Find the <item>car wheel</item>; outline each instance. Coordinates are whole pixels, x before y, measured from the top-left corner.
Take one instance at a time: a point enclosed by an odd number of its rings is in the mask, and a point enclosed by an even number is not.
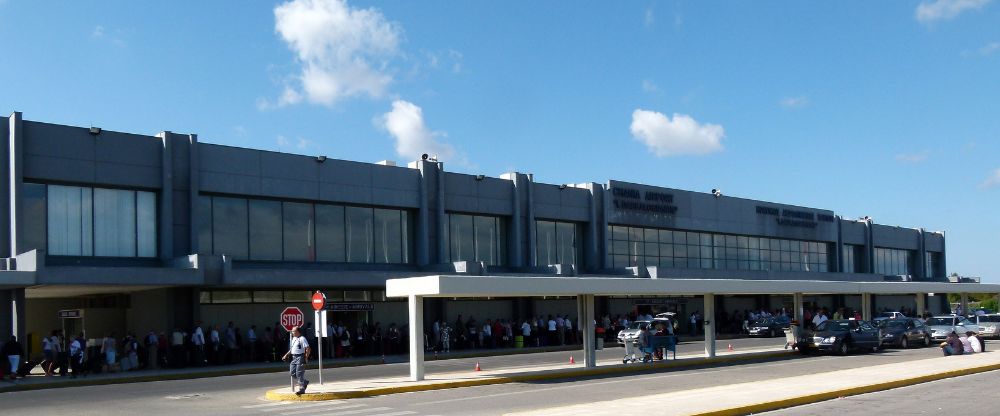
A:
[[[874,353],[878,353],[881,349],[881,344],[876,344],[876,345],[872,347],[871,352]]]
[[[841,343],[838,350],[839,355],[846,356],[849,352],[849,348],[846,342],[841,342]]]
[[[903,336],[902,337],[900,343],[900,348],[902,349],[906,349],[909,347],[908,344],[908,339],[905,335]]]

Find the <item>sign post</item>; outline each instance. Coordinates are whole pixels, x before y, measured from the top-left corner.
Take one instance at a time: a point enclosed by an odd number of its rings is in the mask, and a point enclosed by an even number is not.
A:
[[[312,296],[311,303],[314,310],[315,334],[317,340],[318,356],[318,372],[319,384],[323,386],[323,376],[322,372],[323,366],[323,351],[322,353],[323,338],[327,335],[326,312],[325,308],[326,304],[326,295],[317,290]]]

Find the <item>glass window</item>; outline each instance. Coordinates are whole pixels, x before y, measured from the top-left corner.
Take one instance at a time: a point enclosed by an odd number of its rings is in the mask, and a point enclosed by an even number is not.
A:
[[[248,259],[248,220],[247,203],[245,199],[222,197],[212,197],[212,205],[213,253],[217,255],[228,255],[236,259]]]
[[[369,296],[369,292],[365,291],[354,291],[348,290],[344,292],[344,301],[349,302],[355,302],[368,301],[370,300]]]
[[[198,223],[198,254],[212,254],[213,236],[212,223],[213,219],[212,210],[212,198],[208,196],[198,196],[196,209],[198,213],[197,217]]]
[[[157,214],[156,197],[154,193],[148,192],[136,192],[136,205],[137,249],[139,257],[155,257],[157,254],[157,226],[156,222]]]
[[[251,298],[250,291],[213,291],[211,296],[212,300],[212,303],[220,303],[224,304],[235,303],[251,303]]]
[[[536,220],[536,265],[542,266],[556,264],[557,260],[557,247],[556,226],[554,222]]]
[[[497,218],[492,217],[474,216],[475,230],[475,244],[476,260],[484,262],[489,265],[495,265],[500,264],[499,257],[499,249],[498,244],[499,240]]]
[[[283,302],[283,291],[253,291],[253,303],[279,303]]]
[[[449,235],[450,257],[451,261],[475,261],[473,222],[473,217],[468,215],[452,214],[449,218]]]
[[[373,210],[370,208],[346,207],[345,213],[346,217],[347,253],[347,262],[371,263],[373,259]]]
[[[556,226],[558,246],[557,246],[559,263],[563,264],[568,264],[577,265],[577,225],[573,223],[563,222],[557,222]]]
[[[345,225],[345,211],[344,206],[318,204],[315,207],[316,231],[316,248],[317,260],[331,262],[346,262]]]
[[[403,263],[403,240],[404,232],[401,218],[403,211],[388,209],[375,209],[374,212],[375,228],[374,226],[375,263]]]
[[[284,301],[293,303],[306,302],[306,303],[310,302],[312,293],[308,291],[284,291],[283,293]]]
[[[96,256],[117,257],[136,257],[136,200],[134,192],[130,191],[96,188],[94,192],[94,252]]]
[[[313,231],[313,219],[312,204],[288,202],[282,202],[282,230],[284,254],[284,259],[290,261],[315,261],[315,251]],[[365,209],[370,215],[371,209]]]
[[[249,200],[249,258],[253,260],[282,260],[282,207],[281,202],[260,200]]]
[[[93,216],[92,189],[68,186],[48,185],[47,198],[48,219],[47,223],[48,252],[52,255],[93,256]]]
[[[33,249],[46,249],[46,239],[47,235],[46,220],[47,203],[46,186],[41,184],[24,183],[22,189],[22,209],[24,213],[23,222],[21,229],[19,233],[19,237],[26,246],[26,251]]]

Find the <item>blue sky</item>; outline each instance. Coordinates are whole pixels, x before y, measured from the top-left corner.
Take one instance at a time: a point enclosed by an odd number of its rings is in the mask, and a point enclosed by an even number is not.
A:
[[[4,40],[4,58],[0,65],[0,112],[23,111],[26,119],[152,134],[163,130],[198,133],[201,141],[363,161],[412,160],[424,150],[440,156],[449,170],[494,175],[513,170],[534,173],[537,180],[549,183],[604,182],[610,178],[695,190],[722,189],[725,194],[830,209],[845,217],[872,216],[878,223],[948,231],[948,271],[997,281],[997,239],[1000,223],[1000,0],[792,2],[637,1],[631,2],[485,2],[399,1],[386,3],[303,0],[292,2],[60,2],[0,0],[0,39]]]

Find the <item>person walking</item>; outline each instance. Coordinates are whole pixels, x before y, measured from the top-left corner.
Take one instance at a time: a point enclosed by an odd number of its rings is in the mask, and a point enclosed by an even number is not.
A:
[[[193,364],[196,366],[203,366],[207,364],[207,360],[205,356],[205,339],[200,320],[195,322],[195,327],[191,336],[191,343],[194,348]]]
[[[300,395],[304,394],[309,383],[305,378],[305,367],[308,363],[308,357],[311,353],[311,349],[307,339],[303,336],[299,327],[293,327],[289,343],[289,349],[283,357],[283,361],[288,361],[290,375],[295,378],[296,382],[299,387],[295,394]]]
[[[10,339],[5,343],[2,349],[2,355],[7,358],[10,370],[10,379],[15,380],[17,376],[21,361],[21,357],[25,354],[22,345],[17,340],[16,336],[11,335]]]
[[[79,336],[71,341],[69,348],[69,363],[71,370],[71,378],[75,378],[80,374],[83,361],[83,346],[80,339],[84,338],[82,332]]]

